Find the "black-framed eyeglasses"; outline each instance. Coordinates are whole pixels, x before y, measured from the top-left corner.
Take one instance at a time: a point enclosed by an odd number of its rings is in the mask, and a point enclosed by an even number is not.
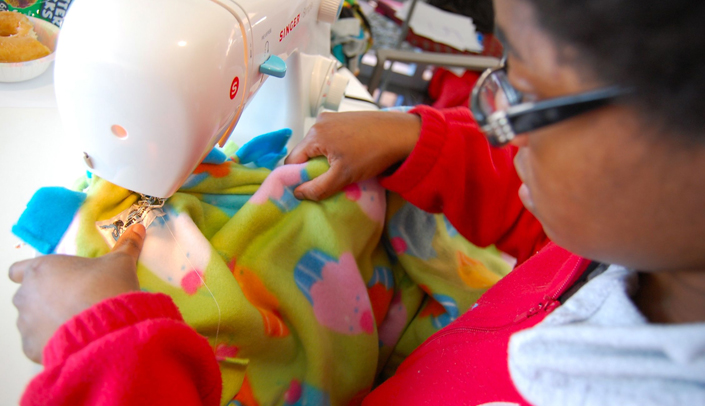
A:
[[[607,87],[582,93],[538,101],[527,101],[524,96],[510,84],[507,76],[505,59],[499,67],[486,70],[478,80],[472,92],[470,100],[470,110],[491,144],[495,146],[503,146],[510,142],[516,135],[536,130],[542,127],[557,123],[580,114],[602,107],[611,103],[618,97],[629,92],[625,89],[617,86]]]

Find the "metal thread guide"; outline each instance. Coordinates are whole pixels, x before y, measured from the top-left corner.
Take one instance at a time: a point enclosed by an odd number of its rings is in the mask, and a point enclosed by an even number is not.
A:
[[[147,228],[155,218],[163,216],[164,212],[160,209],[164,206],[166,199],[141,194],[141,198],[127,210],[108,220],[96,223],[100,232],[105,235],[109,234],[110,238],[113,244],[117,241],[127,228],[134,224],[141,223]]]

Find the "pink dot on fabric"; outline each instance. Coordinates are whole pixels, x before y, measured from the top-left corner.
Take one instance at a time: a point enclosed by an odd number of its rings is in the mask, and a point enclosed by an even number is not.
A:
[[[404,253],[407,249],[407,245],[403,238],[399,237],[395,237],[391,239],[391,244],[396,253]]]
[[[347,186],[343,189],[345,192],[346,197],[350,200],[355,201],[359,200],[362,194],[361,190],[358,184],[352,184]]]
[[[363,331],[371,335],[374,331],[374,321],[371,312],[367,309],[361,316],[360,321],[360,325]]]
[[[289,388],[285,394],[285,402],[291,404],[296,403],[300,399],[302,392],[302,388],[300,382],[297,380],[292,380]]]
[[[196,293],[198,289],[202,286],[203,282],[202,281],[202,271],[192,270],[184,276],[184,277],[181,281],[181,287],[187,294],[192,295]]]

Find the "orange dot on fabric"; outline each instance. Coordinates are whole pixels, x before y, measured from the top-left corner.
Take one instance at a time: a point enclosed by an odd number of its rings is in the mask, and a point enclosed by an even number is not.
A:
[[[378,283],[367,289],[369,298],[373,312],[374,317],[378,327],[384,319],[392,299],[394,293],[391,289],[387,289],[384,285]]]
[[[485,267],[483,263],[467,256],[461,252],[458,252],[458,266],[457,270],[460,277],[467,286],[476,289],[485,289],[491,287],[501,279],[501,276],[494,273]]]
[[[255,397],[247,376],[245,376],[244,380],[240,389],[237,395],[233,399],[241,403],[242,406],[260,406]]]
[[[272,337],[283,337],[289,335],[289,330],[278,311],[279,307],[279,303],[277,297],[269,291],[259,277],[253,272],[243,267],[235,265],[234,261],[230,261],[233,265],[232,272],[242,291],[245,297],[258,311],[262,318],[265,334]]]
[[[445,313],[446,309],[442,306],[443,305],[431,297],[430,296],[426,305],[419,314],[420,318],[426,317],[430,315],[436,317]]]
[[[210,164],[202,163],[194,170],[193,174],[195,175],[203,173],[207,173],[211,176],[215,178],[220,178],[228,176],[230,173],[230,162],[225,162],[221,164]]]
[[[278,311],[265,309],[258,307],[257,309],[262,317],[264,326],[265,334],[272,337],[284,337],[289,334],[289,330]]]

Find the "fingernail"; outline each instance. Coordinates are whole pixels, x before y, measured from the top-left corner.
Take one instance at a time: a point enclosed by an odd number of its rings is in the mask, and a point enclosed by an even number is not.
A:
[[[140,237],[144,239],[146,235],[146,229],[143,224],[138,223],[136,224],[135,224],[131,227],[133,231],[139,235]]]
[[[301,200],[303,200],[305,198],[302,192],[294,191],[294,195],[296,199]]]

